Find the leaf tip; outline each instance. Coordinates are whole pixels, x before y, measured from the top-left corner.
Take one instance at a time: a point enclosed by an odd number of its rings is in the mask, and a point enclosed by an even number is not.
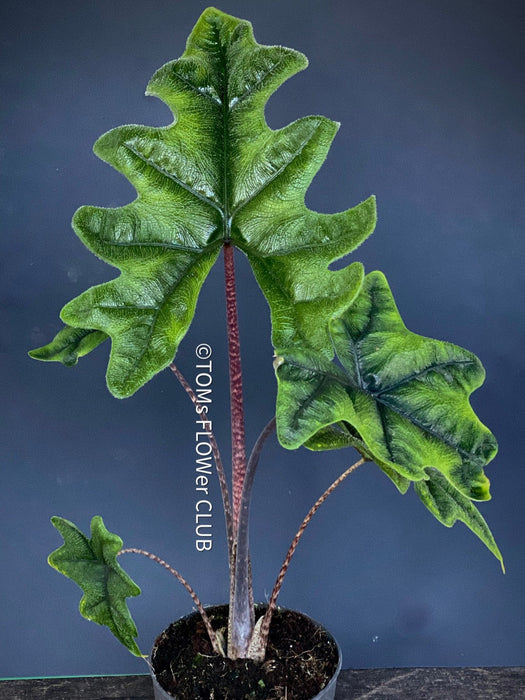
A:
[[[106,385],[108,390],[114,398],[121,399],[129,398],[136,392],[139,387],[130,387],[113,379],[108,371],[106,378]]]
[[[102,516],[98,515],[96,515],[92,517],[91,522],[91,530],[106,530]]]
[[[61,517],[57,516],[51,516],[50,521],[55,528],[56,529],[57,529],[60,534],[62,534],[62,530],[67,526],[73,526],[73,524],[69,522],[69,521]]]
[[[488,548],[490,549],[490,550],[499,562],[501,567],[502,573],[504,575],[506,574],[506,570],[505,565],[502,554],[501,553],[494,539],[492,539],[492,546]]]

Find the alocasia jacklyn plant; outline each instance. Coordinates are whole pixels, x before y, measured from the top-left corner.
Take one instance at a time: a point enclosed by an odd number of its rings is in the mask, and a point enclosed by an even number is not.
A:
[[[119,277],[84,292],[64,306],[60,316],[66,325],[49,344],[30,353],[32,357],[72,365],[108,338],[112,341],[106,384],[117,398],[129,397],[160,371],[170,367],[199,409],[205,409],[172,361],[193,318],[199,291],[218,256],[224,257],[231,400],[232,454],[231,496],[210,421],[206,421],[220,482],[226,522],[230,570],[230,619],[227,650],[207,622],[214,649],[233,658],[263,659],[271,616],[284,575],[301,534],[316,510],[339,483],[362,462],[374,462],[404,494],[413,481],[416,493],[434,516],[448,527],[462,520],[501,562],[501,555],[489,529],[473,502],[489,499],[489,483],[482,468],[497,454],[496,440],[471,409],[468,396],[483,383],[484,371],[477,357],[458,346],[416,335],[405,328],[384,275],[376,271],[366,275],[359,261],[333,272],[328,266],[360,245],[375,228],[376,212],[374,196],[346,211],[328,215],[309,211],[304,201],[307,188],[326,157],[339,125],[321,116],[304,117],[277,131],[269,129],[263,113],[268,98],[284,81],[308,65],[305,56],[291,49],[256,44],[250,24],[211,8],[204,12],[188,39],[184,56],[161,67],[152,78],[146,93],[163,99],[175,116],[167,127],[123,126],[105,133],[95,144],[95,153],[127,177],[137,191],[137,199],[119,208],[81,207],[72,218],[74,231],[92,252],[121,271]],[[320,450],[352,447],[362,458],[340,476],[311,508],[289,550],[261,624],[255,626],[248,540],[248,513],[253,479],[263,442],[274,429],[284,448]],[[49,557],[50,564],[79,584],[84,592],[80,610],[85,617],[106,625],[134,654],[141,655],[125,599],[141,592],[116,561],[123,550],[120,538],[106,531],[101,517],[95,516],[89,539],[67,520],[52,518],[65,543]],[[245,451],[243,401],[234,265],[234,248],[245,254],[270,307],[277,385],[276,417],[265,427],[248,460]],[[199,600],[180,575],[172,570],[188,589],[206,619]]]

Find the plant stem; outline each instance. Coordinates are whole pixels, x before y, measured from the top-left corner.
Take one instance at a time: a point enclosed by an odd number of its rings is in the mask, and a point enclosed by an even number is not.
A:
[[[259,639],[256,645],[258,653],[258,658],[264,659],[264,655],[266,648],[271,620],[282,585],[285,576],[292,558],[299,542],[306,528],[310,522],[313,516],[328,497],[342,482],[349,475],[365,462],[366,458],[361,458],[338,477],[324,492],[308,512],[294,538],[287,553],[280,571],[276,580],[264,618],[262,622],[259,634]]]
[[[188,582],[172,567],[166,562],[156,555],[144,550],[136,548],[126,548],[119,551],[117,556],[128,553],[133,553],[145,556],[159,564],[167,570],[181,583],[191,596],[198,609],[210,639],[214,652],[219,655],[224,656],[224,652],[215,632],[212,627],[210,620],[199,598]]]
[[[253,628],[253,599],[251,578],[246,577],[236,591],[236,584],[239,580],[236,575],[236,566],[238,546],[238,534],[240,507],[247,466],[246,461],[242,374],[235,277],[234,246],[227,240],[223,245],[225,284],[230,391],[232,462],[233,537],[233,552],[230,558],[230,582],[228,640],[228,657],[237,658],[244,656],[244,639],[251,636]]]
[[[237,533],[234,578],[232,587],[233,591],[232,612],[232,632],[229,639],[230,643],[229,654],[233,654],[235,658],[243,658],[247,656],[254,625],[254,615],[249,548],[249,520],[250,504],[254,478],[262,448],[266,440],[275,430],[276,421],[274,417],[266,426],[256,442],[247,465],[240,505],[240,514]]]
[[[243,395],[239,329],[238,322],[234,259],[234,246],[228,242],[223,245],[224,253],[225,287],[226,299],[229,367],[230,387],[231,415],[232,459],[233,530],[236,539],[238,525],[241,496],[246,470],[245,437]]]
[[[230,498],[226,476],[218,446],[215,436],[211,428],[208,432],[213,454],[220,486],[226,525],[230,566],[232,566],[233,548],[233,522]],[[189,396],[196,408],[202,407],[194,391],[180,371],[172,361],[169,367]],[[212,422],[210,418],[210,426]]]

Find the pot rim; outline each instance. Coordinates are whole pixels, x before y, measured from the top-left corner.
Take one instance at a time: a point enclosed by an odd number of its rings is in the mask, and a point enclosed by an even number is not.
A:
[[[276,610],[281,611],[289,611],[297,613],[306,618],[325,631],[336,646],[338,657],[338,662],[335,671],[325,687],[320,690],[318,693],[309,700],[320,700],[326,696],[332,689],[335,691],[335,687],[342,667],[342,651],[336,639],[325,626],[307,614],[301,611],[277,605]],[[160,684],[157,680],[155,672],[151,660],[160,635],[156,639],[149,657],[145,658],[149,668],[155,692],[155,696],[167,700],[177,700],[176,696],[170,695]],[[193,611],[176,620],[165,628],[166,630],[173,624],[187,620],[189,618],[200,614],[198,610]],[[227,604],[209,605],[204,607],[207,612],[215,608],[227,608],[230,606]],[[255,608],[267,607],[267,603],[256,603]]]

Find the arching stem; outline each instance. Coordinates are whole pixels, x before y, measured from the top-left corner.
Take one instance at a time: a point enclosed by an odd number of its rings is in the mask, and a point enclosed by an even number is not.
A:
[[[162,566],[172,574],[184,587],[189,593],[197,607],[207,631],[213,649],[216,654],[223,656],[225,655],[222,645],[213,629],[208,616],[199,598],[188,582],[182,577],[180,573],[163,560],[156,555],[144,550],[136,548],[126,548],[119,551],[117,556],[128,553],[133,553],[143,555]]]
[[[303,521],[293,540],[287,553],[275,583],[266,612],[250,646],[250,657],[258,661],[263,661],[265,655],[272,616],[276,606],[277,599],[281,589],[283,581],[298,544],[306,528],[310,522],[313,516],[328,497],[342,482],[348,476],[366,461],[365,458],[361,458],[338,477],[326,490],[319,498],[309,511]]]
[[[233,521],[229,491],[225,472],[215,435],[211,429],[208,431],[220,486],[225,518],[230,566],[233,567]],[[194,391],[180,371],[172,361],[169,367],[189,396],[196,408],[202,407]]]

